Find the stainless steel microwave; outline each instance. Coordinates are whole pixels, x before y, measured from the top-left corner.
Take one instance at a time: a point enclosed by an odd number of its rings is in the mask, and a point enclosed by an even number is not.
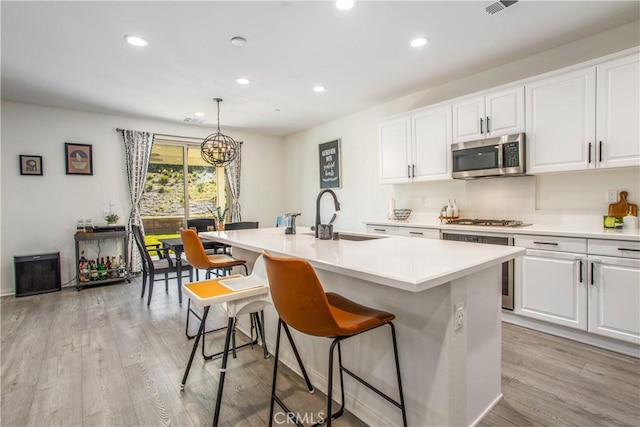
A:
[[[471,179],[487,177],[525,176],[525,133],[520,133],[498,137],[452,144],[452,179]]]

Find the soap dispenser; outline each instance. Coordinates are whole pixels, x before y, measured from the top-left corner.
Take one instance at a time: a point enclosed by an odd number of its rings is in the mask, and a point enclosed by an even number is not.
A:
[[[450,198],[446,209],[446,216],[448,217],[452,217],[453,215],[453,209]]]
[[[459,217],[459,210],[456,203],[456,200],[454,199],[452,210],[452,216],[456,218]]]

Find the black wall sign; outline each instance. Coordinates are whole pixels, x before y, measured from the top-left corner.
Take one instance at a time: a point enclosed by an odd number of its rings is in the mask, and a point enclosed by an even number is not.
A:
[[[320,144],[319,143],[320,188],[341,188],[340,173],[340,139],[329,142]]]

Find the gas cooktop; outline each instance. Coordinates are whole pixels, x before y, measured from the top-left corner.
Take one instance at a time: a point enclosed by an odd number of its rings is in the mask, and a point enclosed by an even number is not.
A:
[[[521,227],[530,225],[532,224],[525,224],[521,221],[515,220],[506,220],[484,219],[473,219],[459,218],[457,219],[447,220],[447,224],[460,225],[484,226],[503,227]]]

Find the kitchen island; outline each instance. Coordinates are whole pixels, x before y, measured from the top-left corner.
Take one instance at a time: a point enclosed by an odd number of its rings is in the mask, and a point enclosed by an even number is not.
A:
[[[234,257],[245,259],[251,264],[264,249],[275,254],[305,258],[313,265],[326,291],[337,292],[359,303],[395,313],[403,385],[409,426],[464,426],[476,424],[501,398],[501,263],[522,255],[524,250],[516,247],[470,244],[458,242],[370,235],[359,233],[342,234],[341,240],[316,240],[309,229],[299,227],[297,235],[284,235],[284,228],[266,228],[236,231],[200,233],[201,238],[232,245]],[[381,329],[354,338],[342,344],[347,366],[392,396],[398,395],[393,366],[393,354],[387,330]],[[369,425],[399,425],[402,419],[399,411],[348,377],[345,382],[346,408]],[[314,386],[325,392],[329,340],[295,333],[295,339]],[[265,311],[267,341],[270,349],[274,350],[277,315],[272,307]],[[291,368],[298,370],[292,353],[285,345],[280,359]],[[303,414],[310,408],[291,408]]]

